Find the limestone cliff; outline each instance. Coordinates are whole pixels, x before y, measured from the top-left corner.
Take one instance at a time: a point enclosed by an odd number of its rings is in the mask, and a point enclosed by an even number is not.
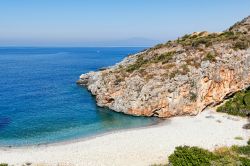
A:
[[[220,33],[197,32],[189,35],[186,35],[174,41],[170,41],[164,44],[160,44],[137,54],[129,56],[119,63],[102,71],[92,72],[81,75],[78,84],[86,86],[91,93],[96,96],[97,104],[102,107],[107,107],[115,111],[138,116],[147,116],[168,117],[182,115],[195,115],[208,106],[217,104],[221,102],[228,96],[240,90],[250,86],[250,16],[237,23],[227,30]]]

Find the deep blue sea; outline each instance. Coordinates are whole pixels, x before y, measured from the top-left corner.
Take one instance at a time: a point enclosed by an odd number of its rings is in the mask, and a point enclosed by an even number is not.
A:
[[[98,70],[99,68],[112,65],[120,61],[126,56],[143,50],[145,48],[0,48],[0,146],[18,146],[44,144],[76,139],[92,136],[116,130],[147,126],[156,124],[158,120],[154,118],[134,117],[111,111],[107,109],[97,107],[94,97],[84,88],[75,84],[81,74],[86,72]]]

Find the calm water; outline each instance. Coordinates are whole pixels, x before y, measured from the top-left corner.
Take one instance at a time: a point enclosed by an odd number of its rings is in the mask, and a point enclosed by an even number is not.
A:
[[[0,48],[0,146],[4,146],[8,145],[15,146],[49,143],[66,140],[74,139],[98,134],[119,129],[123,129],[146,126],[157,123],[157,119],[128,116],[105,109],[97,107],[94,99],[86,89],[78,86],[75,83],[80,74],[106,66],[111,65],[119,61],[129,54],[136,53],[144,48]]]

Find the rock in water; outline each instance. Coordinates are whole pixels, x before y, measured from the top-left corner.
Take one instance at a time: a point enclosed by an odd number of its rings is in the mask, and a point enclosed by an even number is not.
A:
[[[129,56],[119,63],[112,67],[99,71],[81,75],[78,84],[86,86],[91,93],[96,96],[97,104],[102,107],[107,107],[115,111],[138,116],[147,116],[168,117],[182,115],[195,115],[208,106],[217,104],[221,102],[228,96],[238,91],[249,87],[250,83],[250,16],[223,32],[219,33],[198,32],[185,36],[174,41],[170,41],[164,44],[160,44],[137,54]]]

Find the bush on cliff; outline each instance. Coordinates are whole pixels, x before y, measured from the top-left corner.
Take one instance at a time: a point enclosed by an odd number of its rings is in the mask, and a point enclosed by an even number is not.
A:
[[[141,69],[139,68],[144,67],[153,63],[160,63],[160,62],[164,64],[169,62],[173,57],[176,52],[172,51],[174,52],[167,52],[159,55],[157,54],[150,59],[144,59],[143,54],[138,56],[137,60],[132,64],[127,67],[126,70],[126,71],[131,73],[135,71]]]
[[[159,56],[153,59],[155,60],[152,60],[156,63],[160,62],[164,63],[168,63],[172,58],[175,53],[176,52],[166,52],[168,53],[164,53]]]
[[[144,56],[139,56],[134,64],[131,64],[131,65],[127,67],[126,71],[128,72],[132,72],[139,69],[141,67],[148,62],[148,60],[144,60],[143,57]]]
[[[216,62],[216,55],[210,52],[208,53],[207,53],[204,59],[205,60],[207,60],[211,62]]]
[[[240,116],[245,117],[249,115],[250,113],[250,91],[248,90],[246,91],[242,91],[235,94],[232,98],[225,102],[226,103],[222,105],[217,108],[218,113],[219,112],[228,113],[228,114]]]
[[[233,48],[236,50],[240,50],[238,49],[242,50],[247,49],[249,46],[249,41],[244,41],[246,40],[242,41],[239,41],[235,42]]]

